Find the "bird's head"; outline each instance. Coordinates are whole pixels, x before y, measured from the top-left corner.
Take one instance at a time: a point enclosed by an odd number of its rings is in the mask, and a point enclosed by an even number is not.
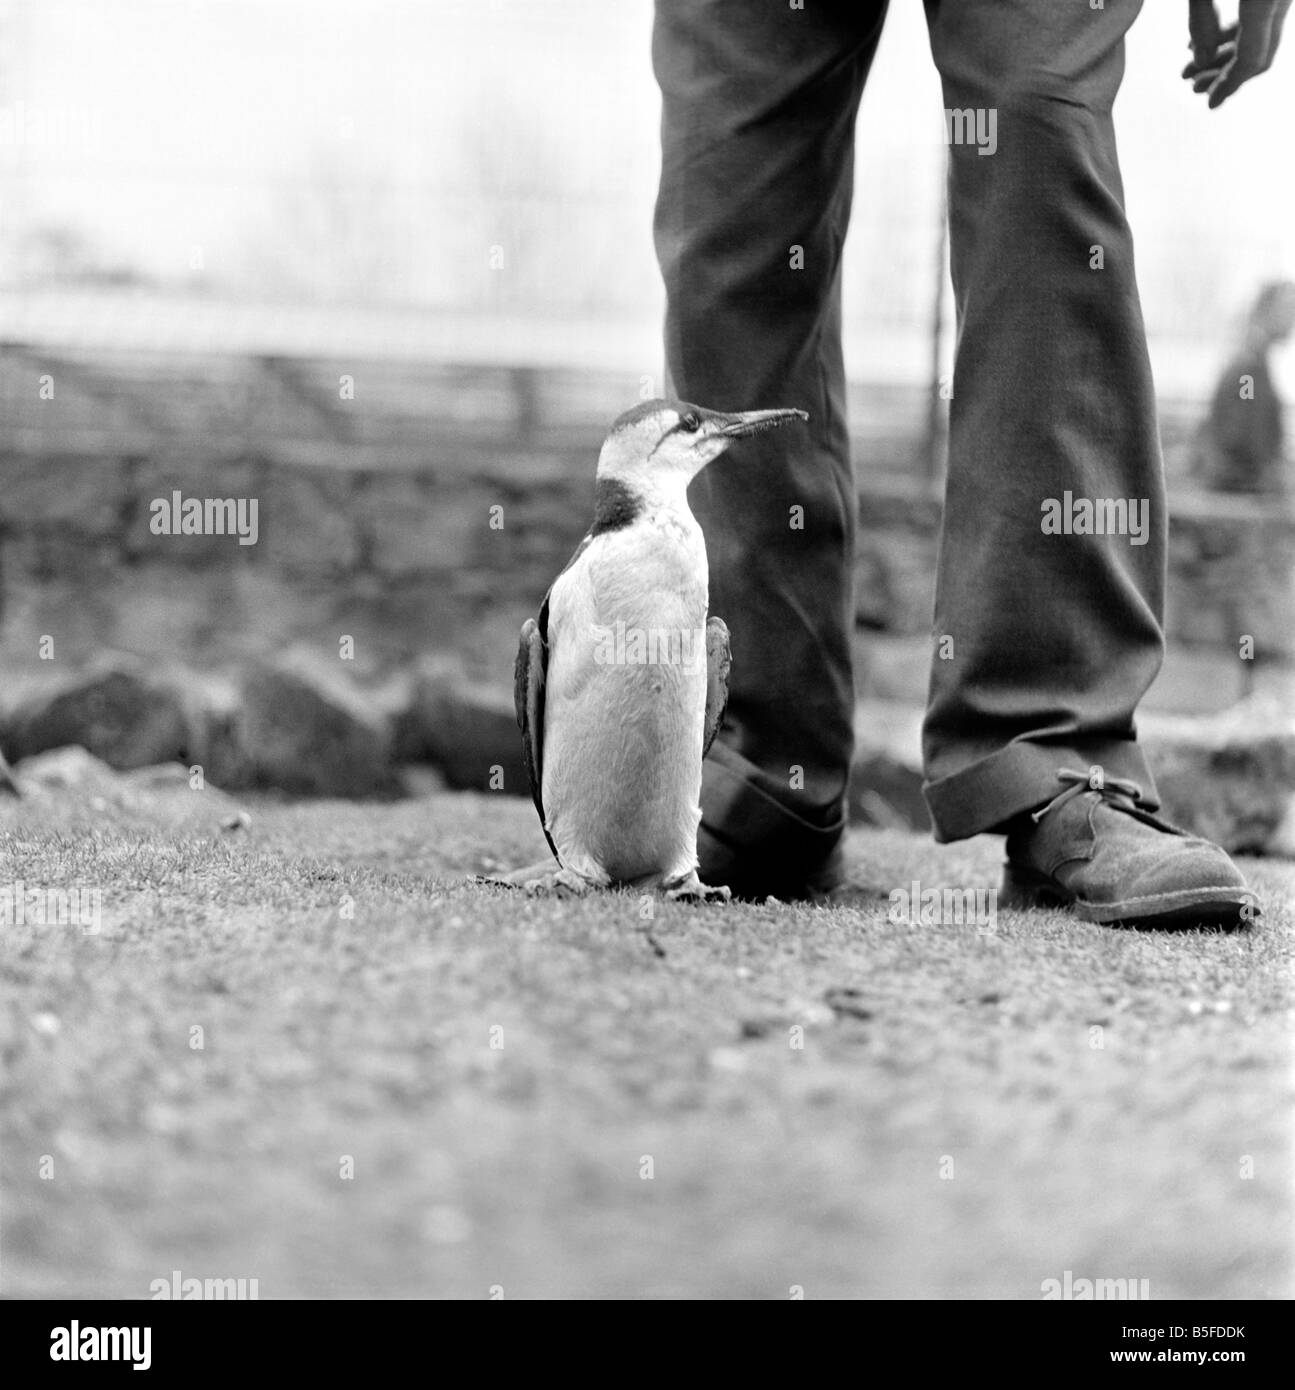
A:
[[[753,410],[739,413],[723,413],[680,401],[656,399],[641,403],[616,419],[601,448],[597,479],[614,480],[630,487],[648,488],[655,483],[685,487],[700,470],[738,440],[795,420],[808,420],[807,412],[794,408]]]

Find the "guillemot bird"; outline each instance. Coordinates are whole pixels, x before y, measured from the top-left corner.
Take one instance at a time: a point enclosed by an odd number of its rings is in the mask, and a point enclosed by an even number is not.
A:
[[[702,884],[697,876],[702,760],[718,730],[725,706],[730,658],[728,629],[720,618],[708,615],[708,568],[703,534],[688,505],[686,491],[693,477],[737,440],[808,415],[801,409],[771,409],[724,413],[677,401],[654,399],[619,416],[602,446],[597,466],[594,523],[544,599],[538,618],[523,624],[515,668],[515,701],[532,795],[556,862],[516,871],[504,880],[537,891],[620,886],[659,889],[669,898],[727,901],[729,888]]]

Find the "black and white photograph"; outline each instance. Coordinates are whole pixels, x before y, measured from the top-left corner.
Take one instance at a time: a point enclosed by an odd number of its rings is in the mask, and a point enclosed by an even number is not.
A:
[[[0,0],[0,1298],[40,1379],[85,1361],[169,1376],[234,1366],[261,1302],[327,1330],[328,1302],[827,1300],[998,1305],[1003,1340],[1057,1365],[1256,1362],[1263,1305],[1292,1298],[1295,1245],[1295,189],[1290,152],[1295,39],[1284,0]],[[169,1316],[171,1302],[240,1304]]]

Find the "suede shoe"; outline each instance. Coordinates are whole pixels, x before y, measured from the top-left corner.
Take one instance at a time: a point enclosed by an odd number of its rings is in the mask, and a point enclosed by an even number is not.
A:
[[[1099,766],[1086,773],[1063,768],[1057,775],[1066,788],[1042,808],[1022,818],[1009,830],[999,907],[1069,905],[1083,921],[1148,927],[1233,926],[1250,923],[1261,913],[1257,897],[1222,848],[1156,818],[1140,805],[1143,796],[1139,784],[1104,775]]]

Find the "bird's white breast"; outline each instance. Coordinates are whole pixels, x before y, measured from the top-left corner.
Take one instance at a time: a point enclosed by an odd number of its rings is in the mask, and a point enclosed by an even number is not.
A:
[[[591,860],[614,881],[646,881],[683,872],[695,863],[707,678],[705,632],[708,598],[704,541],[692,515],[669,512],[595,537],[580,557],[555,583],[550,598],[542,795],[549,831],[565,864]]]

